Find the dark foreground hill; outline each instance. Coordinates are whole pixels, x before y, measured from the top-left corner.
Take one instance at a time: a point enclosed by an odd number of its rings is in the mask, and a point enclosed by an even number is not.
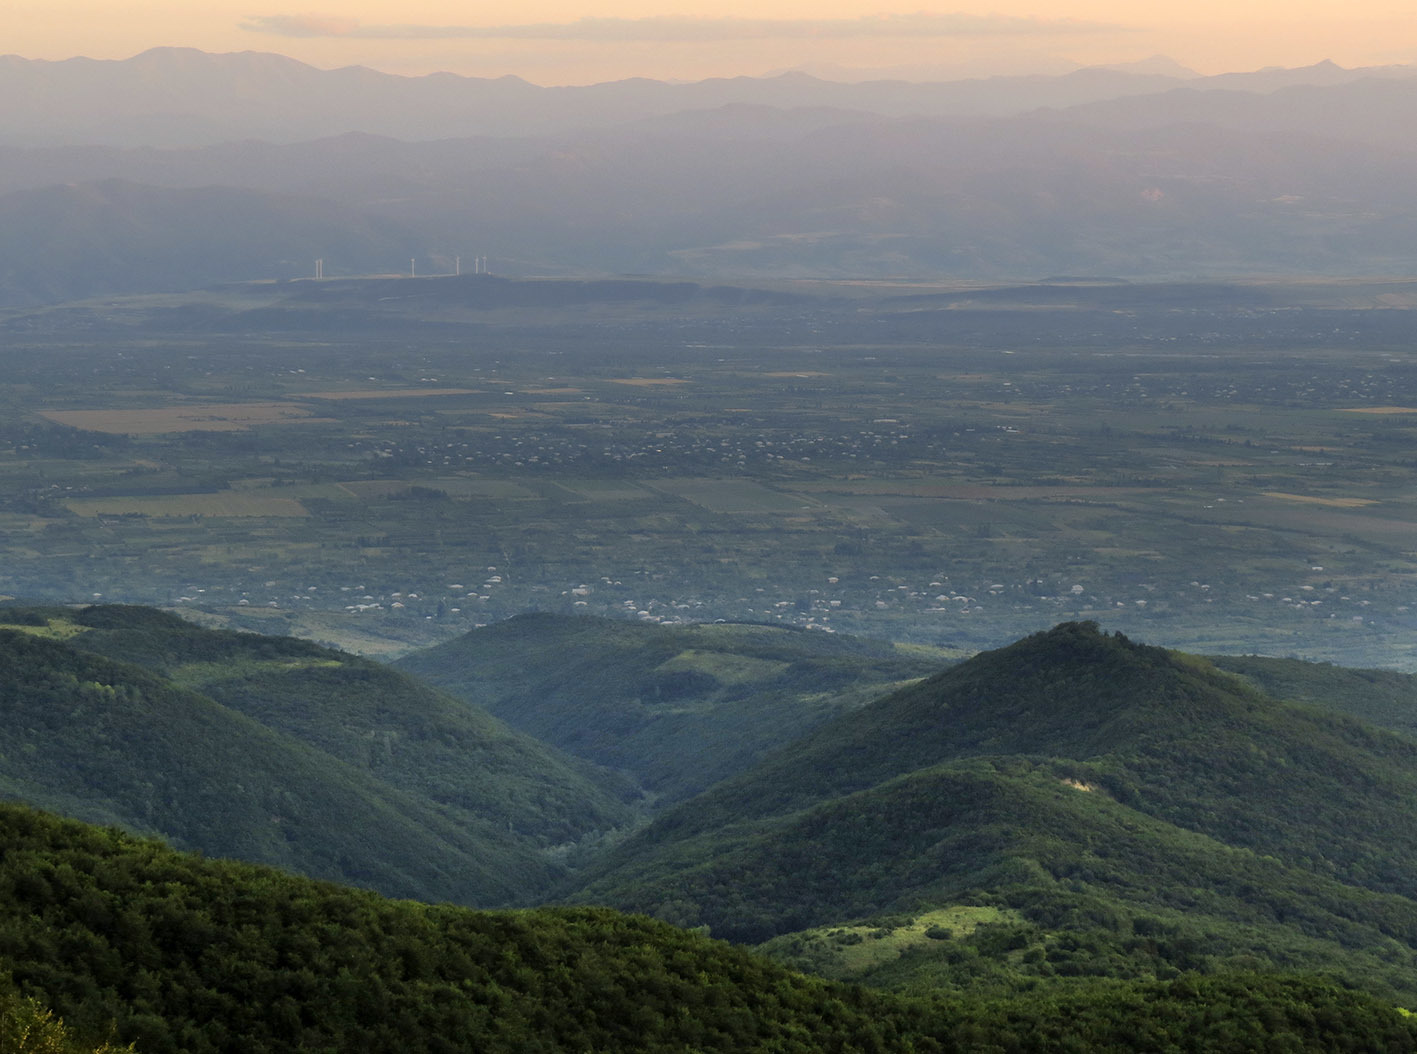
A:
[[[1166,977],[1183,970],[1303,964],[1337,971],[1376,990],[1417,998],[1417,741],[1323,709],[1280,703],[1200,659],[1104,635],[1093,624],[1068,624],[978,657],[830,723],[752,770],[665,814],[606,858],[575,898],[641,910],[745,942],[780,937],[771,948],[789,961],[893,985],[1005,985],[1063,975]],[[867,954],[873,941],[890,956]]]
[[[0,619],[0,665],[0,708],[9,736],[0,751],[0,794],[91,820],[164,836],[180,847],[277,865],[311,875],[368,885],[393,895],[476,904],[502,904],[534,897],[564,871],[557,850],[634,821],[633,791],[624,780],[563,755],[479,712],[377,664],[298,640],[205,630],[148,608],[94,607],[78,611],[5,609]]]
[[[663,800],[676,801],[748,768],[766,754],[806,733],[827,719],[860,706],[897,685],[934,673],[949,660],[944,652],[777,626],[730,624],[662,626],[600,618],[539,614],[515,617],[399,660],[397,665],[561,749],[601,765],[628,772]]]
[[[1321,979],[1289,977],[1180,978],[1169,984],[1057,987],[1012,1000],[913,1001],[804,977],[736,948],[658,923],[601,909],[557,909],[496,913],[402,902],[236,863],[209,861],[17,806],[0,806],[0,961],[19,993],[58,1011],[80,1035],[113,1035],[147,1053],[327,1050],[370,1052],[733,1051],[1155,1050],[1417,1050],[1417,1025],[1390,1006]],[[0,990],[0,1027],[9,1028],[17,993]]]

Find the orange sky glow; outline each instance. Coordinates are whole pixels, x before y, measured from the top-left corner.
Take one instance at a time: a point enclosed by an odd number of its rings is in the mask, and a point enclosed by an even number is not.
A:
[[[446,71],[475,76],[518,75],[540,84],[575,84],[637,76],[676,79],[765,74],[789,69],[941,79],[998,73],[1061,72],[1079,65],[1125,63],[1163,54],[1202,73],[1307,65],[1327,58],[1346,66],[1417,64],[1417,7],[1373,0],[1262,2],[1199,0],[1142,5],[1111,0],[1079,0],[1065,5],[1044,0],[994,0],[986,4],[951,3],[934,9],[880,2],[822,4],[816,0],[719,0],[710,4],[619,0],[592,8],[567,0],[523,0],[511,14],[506,7],[441,0],[330,0],[330,6],[289,8],[262,0],[126,0],[10,0],[0,21],[7,51],[30,58],[124,58],[153,46],[187,46],[215,52],[253,50],[277,52],[323,68],[358,64],[404,75]]]

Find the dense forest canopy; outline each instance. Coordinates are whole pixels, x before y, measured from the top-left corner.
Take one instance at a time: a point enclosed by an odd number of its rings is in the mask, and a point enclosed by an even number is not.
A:
[[[1417,1024],[1395,1008],[1326,979],[1240,974],[1145,984],[1097,982],[1012,997],[912,1000],[804,977],[732,946],[659,923],[602,909],[547,909],[494,913],[398,901],[242,864],[204,860],[117,833],[6,805],[0,811],[0,956],[18,992],[56,1010],[79,1035],[116,1034],[149,1054],[183,1051],[571,1051],[940,1051],[960,1049],[1241,1050],[1263,1043],[1285,1050],[1417,1049]]]

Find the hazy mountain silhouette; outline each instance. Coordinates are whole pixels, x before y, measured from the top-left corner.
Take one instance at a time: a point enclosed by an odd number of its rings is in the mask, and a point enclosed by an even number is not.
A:
[[[933,83],[881,80],[849,84],[792,72],[765,78],[718,78],[683,84],[636,78],[581,87],[539,87],[515,77],[483,79],[443,73],[417,77],[396,76],[356,66],[325,71],[278,55],[255,52],[216,54],[171,47],[152,49],[126,60],[72,59],[49,63],[12,56],[0,57],[0,91],[9,103],[0,117],[0,140],[16,144],[199,145],[250,138],[290,142],[358,130],[408,139],[545,134],[613,125],[650,116],[743,103],[784,107],[836,107],[893,116],[1001,116],[1045,106],[1059,107],[1124,96],[1154,93],[1185,83],[1193,87],[1232,86],[1260,92],[1281,84],[1332,84],[1371,75],[1411,76],[1408,67],[1348,72],[1328,63],[1297,70],[1194,79],[1185,70],[1154,63],[1128,69],[1090,68],[1064,74],[993,77]]]
[[[825,82],[802,74],[671,84],[638,80],[544,90],[516,79],[402,78],[357,69],[322,71],[277,56],[160,49],[123,62],[0,60],[0,88],[22,102],[0,115],[0,141],[36,138],[19,125],[90,145],[0,148],[0,304],[33,304],[92,294],[184,289],[222,281],[307,275],[318,257],[329,275],[400,271],[416,256],[432,271],[452,271],[454,256],[492,256],[500,273],[650,273],[695,276],[957,277],[1016,279],[1056,273],[1164,277],[1202,273],[1399,273],[1417,268],[1417,153],[1394,130],[1417,124],[1417,79],[1407,67],[1347,71],[1331,64],[1205,79],[1084,69],[1059,77],[1016,77],[937,84]],[[138,141],[210,145],[105,146]],[[267,141],[210,142],[253,134]]]

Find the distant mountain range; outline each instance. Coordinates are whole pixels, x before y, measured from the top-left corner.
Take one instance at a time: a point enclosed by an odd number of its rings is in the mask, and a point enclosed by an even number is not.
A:
[[[674,84],[640,78],[579,87],[540,87],[515,77],[483,79],[445,73],[408,78],[355,66],[325,71],[273,53],[208,54],[194,49],[164,47],[120,61],[77,58],[57,62],[0,57],[0,92],[10,102],[0,120],[0,141],[29,145],[198,146],[249,139],[290,142],[357,131],[409,139],[544,135],[611,127],[649,117],[746,103],[780,108],[831,107],[894,117],[1000,117],[1044,107],[1058,108],[1125,96],[1153,94],[1184,85],[1195,92],[1220,88],[1261,94],[1298,85],[1331,86],[1376,78],[1401,80],[1417,77],[1417,67],[1400,66],[1347,70],[1328,62],[1298,69],[1275,69],[1197,78],[1177,69],[1089,68],[1055,76],[1010,76],[930,83],[886,80],[849,84],[792,72],[764,78],[736,77]]]
[[[458,258],[486,257],[499,274],[644,273],[710,276],[936,277],[1027,278],[1056,273],[1155,277],[1212,273],[1402,273],[1417,267],[1417,152],[1398,131],[1417,122],[1417,69],[1344,70],[1331,64],[1202,78],[1111,70],[927,84],[885,81],[846,85],[799,74],[672,84],[638,80],[575,88],[541,88],[512,78],[398,77],[361,69],[322,71],[278,56],[160,49],[123,62],[0,60],[0,89],[10,101],[0,122],[0,305],[35,304],[88,295],[185,289],[222,281],[309,276],[320,258],[326,275],[454,271]]]

